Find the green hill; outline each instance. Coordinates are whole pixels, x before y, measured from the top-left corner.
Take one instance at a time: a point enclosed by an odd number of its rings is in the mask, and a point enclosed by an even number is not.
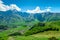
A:
[[[53,21],[49,22],[43,23],[38,23],[34,25],[34,27],[29,30],[25,33],[25,35],[29,35],[34,34],[41,32],[48,31],[60,31],[60,21]]]
[[[38,22],[37,20],[35,22],[31,22],[31,24],[34,24],[32,27],[28,26],[27,27],[25,26],[14,28],[0,32],[0,40],[4,39],[4,40],[10,40],[10,39],[13,39],[13,40],[20,40],[21,39],[21,40],[48,40],[49,37],[56,37],[59,38],[60,36],[59,34],[60,34],[60,21],[51,21],[51,22],[46,22],[46,23]],[[22,35],[17,35],[19,33],[21,34],[21,32],[20,31],[24,30],[25,32],[24,31]],[[12,35],[14,35],[13,37]],[[17,33],[17,34],[14,33]],[[34,23],[35,23],[35,24]],[[28,29],[28,30],[27,30]],[[11,34],[12,34],[12,35]],[[35,38],[36,38],[36,39]]]

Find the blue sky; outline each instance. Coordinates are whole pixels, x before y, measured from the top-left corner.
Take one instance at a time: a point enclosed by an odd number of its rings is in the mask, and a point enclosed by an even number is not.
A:
[[[36,8],[38,5],[42,11],[43,10],[48,7],[51,7],[51,11],[54,12],[60,12],[60,0],[1,0],[5,3],[4,4],[8,5],[12,4],[16,4],[18,7],[22,9],[22,11],[26,11],[27,9],[32,10]]]

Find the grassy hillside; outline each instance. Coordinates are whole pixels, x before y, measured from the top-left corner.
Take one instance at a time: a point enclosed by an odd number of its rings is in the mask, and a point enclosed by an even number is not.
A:
[[[49,38],[54,37],[55,37],[60,40],[60,32],[54,31],[49,31],[47,32],[46,32],[35,34],[28,36],[10,36],[2,38],[0,39],[9,40],[49,40]]]
[[[40,23],[34,25],[34,27],[30,29],[30,30],[25,33],[25,35],[30,35],[35,34],[40,32],[49,31],[60,31],[60,21],[54,21],[52,22]]]
[[[55,37],[58,38],[60,40],[60,21],[51,21],[51,22],[46,22],[46,23],[37,22],[37,23],[36,22],[33,22],[33,23],[36,23],[35,25],[33,25],[34,26],[29,29],[29,30],[27,30],[28,29],[28,27],[18,27],[13,29],[13,28],[2,32],[0,32],[0,40],[50,40],[48,38],[50,38],[50,37]],[[26,32],[22,35],[9,36],[10,34],[13,34],[14,35],[14,33],[18,32],[17,34],[20,33],[20,30],[23,30],[24,29]],[[27,30],[27,31],[26,30]],[[26,36],[25,36],[26,35]]]

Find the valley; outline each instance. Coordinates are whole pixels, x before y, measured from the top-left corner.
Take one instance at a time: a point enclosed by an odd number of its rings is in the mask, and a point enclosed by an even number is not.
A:
[[[54,37],[52,38],[56,38],[60,40],[60,13],[51,13],[49,12],[45,13],[41,13],[31,14],[24,12],[15,12],[13,13],[12,11],[8,11],[6,12],[0,12],[0,40],[49,40],[49,38]],[[2,13],[7,13],[5,15]],[[8,17],[8,15],[9,15],[9,16]]]

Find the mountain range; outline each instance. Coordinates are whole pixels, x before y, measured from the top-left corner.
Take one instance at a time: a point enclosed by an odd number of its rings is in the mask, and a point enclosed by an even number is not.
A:
[[[39,13],[33,13],[35,14],[24,12],[20,12],[13,10],[15,11],[8,10],[10,11],[4,11],[6,12],[0,11],[0,25],[6,25],[13,26],[11,25],[15,26],[18,25],[18,26],[30,23],[30,22],[38,20],[38,21],[42,22],[46,22],[53,21],[60,20],[60,13],[53,13],[49,12]]]

